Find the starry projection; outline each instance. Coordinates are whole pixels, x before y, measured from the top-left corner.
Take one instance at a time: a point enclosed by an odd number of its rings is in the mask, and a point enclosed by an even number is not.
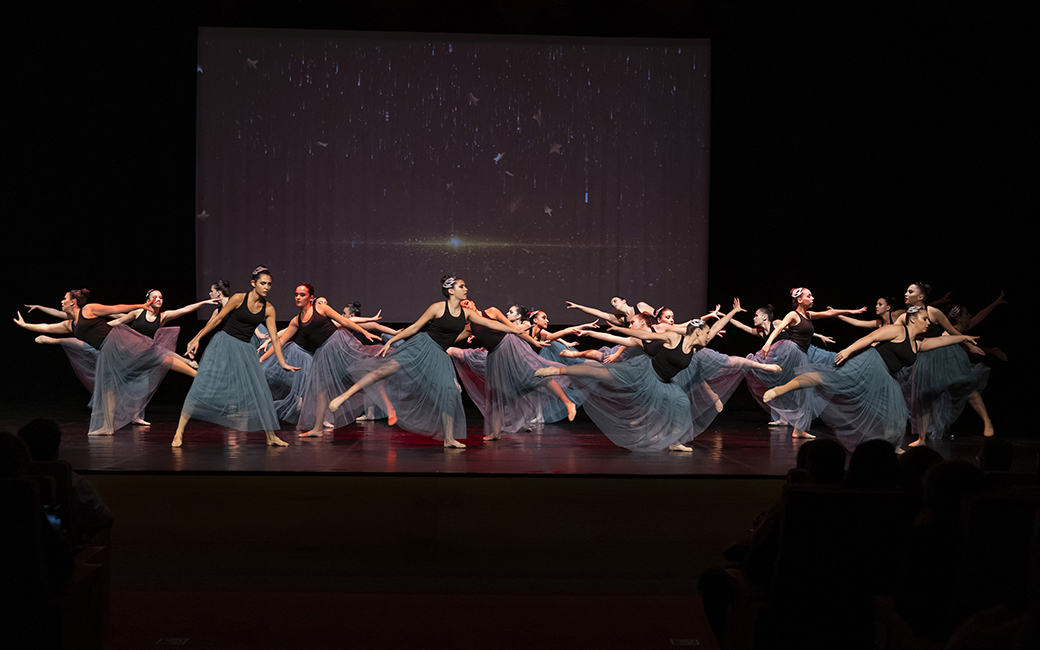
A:
[[[699,315],[704,306],[707,259],[710,51],[707,41],[661,42],[368,34],[314,31],[200,29],[197,71],[197,139],[196,194],[197,282],[201,296],[218,277],[231,280],[233,290],[245,290],[252,267],[263,263],[275,271],[272,298],[282,320],[292,316],[292,287],[306,280],[338,307],[359,299],[366,316],[381,308],[387,321],[411,321],[440,296],[439,276],[450,273],[464,278],[478,307],[519,303],[549,311],[555,323],[570,322],[563,300],[604,305],[613,295],[672,306],[681,317]]]

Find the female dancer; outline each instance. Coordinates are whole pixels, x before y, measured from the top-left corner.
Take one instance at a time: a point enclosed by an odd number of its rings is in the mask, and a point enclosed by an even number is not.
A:
[[[463,309],[460,304],[467,296],[468,290],[464,281],[454,276],[443,276],[440,287],[446,301],[432,304],[417,321],[394,336],[378,352],[377,357],[385,357],[397,341],[407,339],[405,343],[394,349],[391,357],[367,374],[329,404],[329,409],[335,411],[350,397],[374,383],[385,382],[385,388],[396,410],[399,424],[405,429],[443,441],[445,447],[465,448],[459,439],[465,438],[465,419],[460,392],[451,360],[445,352],[463,332],[467,323],[475,323],[496,331],[513,332],[513,328]]]
[[[196,371],[155,345],[153,341],[123,325],[110,325],[102,319],[107,316],[137,309],[150,309],[151,303],[128,305],[103,305],[89,302],[89,290],[81,289],[67,292],[61,303],[62,311],[71,317],[61,323],[46,325],[26,323],[19,312],[14,322],[23,328],[43,334],[70,334],[98,351],[93,394],[91,422],[88,435],[111,435],[115,430],[131,422],[149,400],[168,369],[195,377]]]
[[[783,320],[772,329],[760,351],[752,359],[765,363],[773,361],[785,370],[778,374],[766,374],[754,369],[749,369],[746,379],[752,393],[775,419],[793,427],[792,438],[814,438],[808,431],[812,421],[824,406],[822,402],[815,399],[811,390],[789,396],[766,407],[762,397],[767,389],[774,387],[793,378],[795,370],[806,363],[826,362],[833,359],[833,354],[812,346],[811,342],[814,334],[813,320],[844,314],[864,313],[866,307],[856,310],[841,310],[829,309],[821,312],[809,311],[814,303],[814,296],[808,288],[800,287],[791,290],[790,295],[795,309],[787,314]],[[786,334],[787,339],[774,344],[781,333]]]
[[[961,333],[967,333],[992,312],[995,307],[1000,304],[1006,304],[1003,290],[997,300],[973,316],[968,309],[962,305],[955,305],[949,309],[947,316],[953,326]],[[1006,362],[1008,357],[998,348],[993,348],[978,346],[988,356],[994,356]]]
[[[911,430],[919,437],[910,446],[925,446],[927,437],[944,437],[952,423],[961,412],[965,401],[971,405],[984,422],[984,436],[994,436],[994,428],[980,393],[977,378],[972,372],[967,353],[959,346],[950,347],[946,345],[920,356],[910,372]],[[943,331],[952,336],[961,334],[937,308],[925,304],[932,287],[923,283],[912,283],[904,295],[908,308],[914,306],[926,309],[930,325],[924,335],[929,338],[942,336]],[[969,349],[976,354],[985,354],[976,345],[969,344]],[[907,319],[905,314],[898,319],[896,323],[904,323]]]
[[[264,429],[268,446],[288,446],[273,433],[280,427],[270,391],[251,340],[254,331],[259,324],[266,322],[268,331],[276,331],[276,311],[266,299],[273,283],[270,270],[259,265],[253,272],[250,292],[231,295],[216,319],[212,319],[188,344],[188,355],[196,354],[200,340],[223,323],[223,327],[208,345],[197,375],[184,402],[172,446],[179,447],[183,444],[183,434],[188,421],[193,417],[243,431]],[[280,340],[273,340],[274,352],[281,366],[290,372],[299,369],[287,364],[282,353]]]
[[[896,319],[904,313],[905,309],[897,309],[895,299],[888,297],[882,297],[877,300],[875,307],[876,318],[869,320],[854,319],[844,314],[838,314],[837,317],[844,322],[857,327],[872,329],[876,329],[888,325],[894,324]]]
[[[853,449],[863,441],[874,438],[883,438],[898,448],[906,431],[907,410],[902,391],[894,375],[903,367],[917,365],[923,353],[975,339],[966,335],[928,338],[916,344],[915,339],[926,331],[930,323],[927,308],[915,305],[907,309],[905,323],[881,327],[836,354],[832,363],[811,364],[808,371],[781,386],[767,390],[763,397],[767,403],[787,393],[810,387],[827,403],[820,416],[830,426],[847,449]]]
[[[620,297],[613,297],[610,302],[614,312],[610,313],[588,307],[569,301],[565,301],[568,309],[578,309],[614,325],[624,327],[631,323],[636,313],[645,313],[652,314],[655,309],[648,304],[640,300],[635,307],[630,306],[625,299]]]
[[[592,385],[583,407],[601,430],[617,445],[635,451],[693,451],[681,442],[692,438],[693,423],[689,399],[681,386],[671,380],[688,366],[696,348],[703,347],[704,343],[725,325],[726,320],[721,320],[710,329],[701,321],[691,321],[682,334],[670,331],[657,332],[611,326],[611,331],[639,340],[643,348],[651,347],[652,358],[644,355],[633,356],[624,361],[605,365],[590,362],[572,366],[543,368],[535,373],[539,376],[565,375],[576,378],[579,383]]]
[[[566,417],[572,422],[576,413],[576,406],[556,381],[535,378],[534,373],[536,369],[554,365],[533,352],[532,348],[546,345],[526,333],[493,331],[477,323],[467,325],[472,333],[475,345],[483,349],[461,351],[454,347],[448,350],[474,401],[484,415],[485,441],[498,440],[504,434],[512,434],[528,428],[533,421],[556,422]],[[492,307],[480,313],[484,318],[508,324],[508,319],[496,308]],[[558,401],[562,406],[562,413],[545,418],[543,404]],[[461,302],[464,309],[476,312],[477,308],[471,300]],[[465,331],[458,340],[466,336]]]

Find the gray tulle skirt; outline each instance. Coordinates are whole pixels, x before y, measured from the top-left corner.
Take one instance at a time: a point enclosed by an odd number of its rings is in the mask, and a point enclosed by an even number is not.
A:
[[[681,442],[688,442],[707,429],[744,378],[747,367],[750,362],[742,358],[729,356],[707,348],[703,348],[695,353],[688,367],[676,375],[672,381],[680,386],[685,392],[690,403],[692,426],[691,430]]]
[[[493,352],[486,354],[486,411],[484,421],[484,434],[488,435],[496,433],[504,435],[518,433],[534,421],[556,422],[567,418],[566,407],[548,388],[549,379],[534,376],[535,370],[546,367],[563,367],[563,364],[550,361],[535,353],[530,346],[516,335],[507,334]],[[551,378],[565,391],[571,386],[567,377],[559,376]]]
[[[538,356],[548,361],[566,366],[576,365],[586,362],[583,358],[561,357],[559,353],[567,349],[560,341],[555,340],[539,351]],[[540,418],[536,418],[535,422],[545,422],[549,423],[561,421],[567,417],[566,406],[556,398],[543,404],[544,409]],[[581,386],[567,381],[561,382],[557,380],[566,395],[575,405],[580,407],[584,402],[586,395]]]
[[[869,348],[845,362],[842,366],[835,367],[832,362],[806,366],[800,370],[819,373],[822,383],[815,387],[815,393],[826,403],[820,417],[833,430],[842,444],[850,451],[866,440],[882,438],[899,448],[905,434],[909,415],[899,382],[889,374],[886,364],[875,349]]]
[[[97,361],[99,351],[88,344],[78,339],[69,337],[60,339],[60,345],[67,356],[76,376],[92,395],[94,390]]]
[[[909,391],[912,433],[919,435],[927,426],[926,438],[940,438],[948,435],[950,427],[962,412],[970,394],[984,390],[989,374],[974,370],[967,353],[958,345],[949,345],[919,353],[909,373]]]
[[[124,325],[112,326],[97,356],[94,384],[90,431],[105,430],[109,425],[114,430],[126,425],[141,413],[169,369],[164,362],[168,352],[155,345],[153,340]]]
[[[207,347],[197,374],[185,399],[181,415],[190,418],[200,419],[241,431],[274,431],[279,429],[278,417],[275,411],[272,395],[252,342],[239,341],[222,331],[215,335]]]
[[[609,365],[587,360],[586,366],[599,367],[607,370],[609,378],[580,375],[569,376],[572,381],[588,390],[583,409],[612,442],[629,450],[641,452],[661,451],[690,437],[692,422],[689,400],[679,384],[662,382],[652,367],[651,359],[643,353]]]
[[[767,404],[762,401],[762,397],[767,390],[785,384],[804,370],[800,369],[809,363],[807,355],[795,344],[789,340],[783,340],[772,344],[768,355],[763,356],[760,350],[746,358],[760,363],[780,365],[783,370],[778,373],[748,367],[745,377],[748,389],[763,408],[770,413],[772,418],[801,431],[807,431],[810,427],[813,419],[819,416],[825,406],[812,388],[789,392]]]
[[[486,402],[486,380],[487,350],[483,348],[470,348],[466,349],[450,348],[450,356],[462,385],[471,400],[486,420],[488,416]]]
[[[389,351],[386,358],[373,357],[365,360],[365,370],[374,370],[385,364],[395,364],[400,368],[381,382],[397,415],[397,425],[409,431],[444,441],[449,426],[453,438],[460,441],[466,437],[466,420],[461,398],[461,387],[456,379],[453,364],[448,354],[424,332],[415,335]]]
[[[300,368],[294,372],[285,370],[279,363],[276,355],[272,354],[261,363],[274,403],[275,410],[279,420],[295,424],[299,420],[301,403],[313,358],[311,354],[292,342],[288,342],[282,349],[283,355],[288,365]]]
[[[301,429],[312,429],[324,423],[316,421],[319,402],[327,405],[330,400],[345,392],[371,369],[375,355],[381,349],[378,345],[365,346],[350,332],[339,329],[315,351],[303,395],[299,423]],[[324,409],[322,421],[329,419],[337,428],[351,424],[367,405],[378,406],[374,418],[387,417],[381,401],[375,398],[376,386],[372,386],[365,392],[354,396],[334,413]]]

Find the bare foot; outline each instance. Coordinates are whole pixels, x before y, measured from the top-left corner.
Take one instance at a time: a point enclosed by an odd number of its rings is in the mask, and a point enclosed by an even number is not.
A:
[[[150,426],[150,423],[140,418],[135,418],[132,422],[132,424],[143,426]]]
[[[368,421],[376,419],[371,417],[370,417],[366,414],[363,414],[354,419],[357,422],[361,422]]]
[[[176,434],[171,444],[172,447],[177,448],[181,447],[183,443],[181,434]]]
[[[446,438],[444,442],[444,447],[453,448],[457,448],[461,449],[467,446],[455,440],[450,438]]]
[[[266,444],[269,446],[287,447],[289,444],[279,438],[272,432],[268,432],[267,437]]]
[[[334,412],[338,410],[341,405],[347,400],[341,395],[330,402],[328,406],[329,410]]]
[[[486,441],[490,441],[499,440],[500,438],[500,434],[498,433],[493,433],[495,434],[490,434],[482,438]]]
[[[309,431],[299,433],[298,437],[302,438],[317,437],[322,437],[324,433],[316,428]]]
[[[765,370],[776,373],[782,371],[781,365],[773,364],[766,364]]]
[[[676,443],[677,444],[670,445],[668,448],[669,451],[684,452],[693,452],[692,448],[688,446]]]
[[[911,447],[917,447],[926,445],[926,442],[924,438],[919,438],[919,439],[912,442],[907,446]]]
[[[718,412],[722,412],[724,408],[724,404],[720,400],[716,399],[715,402],[715,407],[717,411]]]
[[[991,421],[987,421],[985,425],[984,432],[984,437],[992,437],[995,433],[993,425]]]
[[[576,406],[573,402],[569,401],[566,403],[567,417],[568,421],[573,421],[576,416]]]
[[[776,420],[767,423],[767,426],[782,426],[783,422]]]
[[[101,435],[105,436],[112,435],[114,433],[112,429],[98,429],[100,430],[89,431],[87,435],[90,436],[96,436]]]
[[[763,402],[767,403],[776,398],[776,394],[774,389],[768,389],[763,395]]]
[[[395,410],[393,410],[388,413],[388,425],[391,426],[395,425],[398,419]]]
[[[193,369],[198,369],[199,365],[197,361],[193,360],[189,360],[185,363]]]
[[[540,368],[535,371],[535,376],[540,377],[554,376],[563,374],[562,372],[563,368],[551,367],[543,367],[545,368]]]
[[[794,438],[814,439],[817,437],[805,431],[800,431],[796,429],[791,436]]]

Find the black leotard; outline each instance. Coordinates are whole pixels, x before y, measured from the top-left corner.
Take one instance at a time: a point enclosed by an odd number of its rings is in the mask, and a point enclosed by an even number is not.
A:
[[[464,331],[466,323],[465,315],[460,305],[460,312],[458,316],[451,316],[448,301],[445,301],[443,316],[430,320],[423,330],[445,351],[453,345],[459,334]]]
[[[474,344],[485,349],[490,353],[494,351],[504,338],[507,333],[471,323],[471,328],[474,338]]]
[[[86,343],[99,351],[112,328],[103,318],[99,317],[89,318],[85,317],[81,311],[72,331],[74,337]]]
[[[230,313],[224,321],[223,331],[234,338],[245,342],[249,342],[257,326],[265,321],[267,303],[265,299],[260,298],[261,308],[257,313],[251,312],[248,307],[248,294],[243,300],[241,305]]]
[[[154,339],[154,337],[161,325],[161,315],[157,317],[154,321],[148,321],[147,316],[148,310],[143,308],[138,317],[130,323],[130,327],[136,331],[144,335]]]
[[[317,309],[312,309],[311,318],[305,323],[302,319],[302,312],[298,318],[298,329],[293,341],[302,349],[312,354],[336,332],[336,326],[331,319],[319,313]]]
[[[875,348],[885,362],[890,374],[895,375],[901,368],[910,366],[915,362],[917,354],[913,344],[912,338],[909,334],[907,328],[904,324],[905,337],[903,341],[896,343],[890,341],[886,341],[878,344]]]
[[[670,382],[673,377],[683,370],[688,367],[694,352],[693,348],[689,353],[683,352],[683,341],[681,338],[679,344],[674,348],[667,348],[662,345],[659,351],[655,351],[652,355],[652,364],[653,368],[663,382]]]
[[[808,316],[799,313],[799,323],[795,325],[790,325],[785,329],[790,339],[794,343],[806,353],[810,346],[814,332],[814,327]]]

